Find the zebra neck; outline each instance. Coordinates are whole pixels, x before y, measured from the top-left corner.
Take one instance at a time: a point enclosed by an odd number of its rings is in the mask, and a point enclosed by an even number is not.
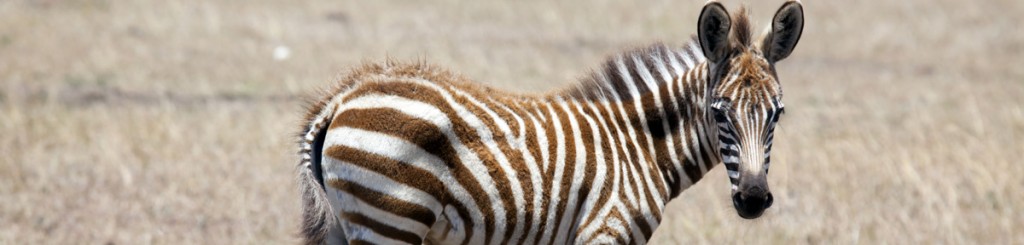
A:
[[[671,168],[666,165],[666,180],[679,188],[672,193],[672,198],[697,182],[709,171],[721,162],[721,158],[718,152],[718,131],[716,122],[708,109],[714,87],[710,85],[708,78],[710,66],[701,56],[698,64],[694,65],[680,77],[673,81],[680,86],[675,86],[672,90],[677,92],[673,109],[678,113],[678,128],[672,132],[675,147],[677,160],[672,162]]]
[[[599,133],[605,141],[612,144],[603,155],[620,163],[630,164],[646,178],[655,183],[652,187],[666,199],[674,197],[702,178],[705,173],[721,161],[717,154],[717,129],[712,118],[706,110],[711,88],[706,83],[707,66],[701,56],[690,58],[693,52],[677,52],[664,49],[649,52],[659,52],[660,57],[674,57],[659,60],[645,52],[642,60],[634,55],[622,55],[609,62],[603,71],[594,75],[595,86],[589,90],[551,97],[548,101],[554,105],[565,104],[569,108],[579,105],[578,112],[588,119],[599,125]]]
[[[694,64],[682,73],[670,73],[661,81],[649,82],[645,93],[634,93],[631,100],[607,101],[611,106],[625,108],[621,113],[622,123],[631,127],[637,134],[635,142],[630,142],[631,135],[626,135],[627,143],[633,145],[635,156],[644,156],[644,159],[637,159],[657,169],[650,174],[664,182],[667,188],[667,198],[672,198],[700,180],[711,169],[721,161],[717,151],[717,128],[713,118],[707,108],[713,87],[709,86],[706,76],[708,65],[703,61],[698,64]],[[631,73],[644,74],[644,71],[631,71]]]

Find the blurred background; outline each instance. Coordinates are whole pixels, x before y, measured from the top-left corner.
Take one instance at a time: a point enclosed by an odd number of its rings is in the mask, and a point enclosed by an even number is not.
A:
[[[425,61],[456,71],[483,84],[519,92],[541,92],[569,85],[613,53],[659,41],[679,46],[695,32],[696,20],[704,1],[400,1],[222,1],[0,0],[0,244],[253,244],[297,242],[300,202],[293,176],[298,159],[296,141],[306,99],[332,83],[354,65],[385,60]],[[1024,68],[1024,1],[806,1],[805,32],[794,54],[778,64],[788,112],[776,132],[770,183],[777,203],[759,220],[742,220],[730,206],[727,176],[720,166],[672,202],[652,244],[725,243],[973,243],[1004,244],[1024,242]],[[750,10],[758,30],[764,27],[782,1],[751,1]],[[724,2],[734,12],[740,1]]]

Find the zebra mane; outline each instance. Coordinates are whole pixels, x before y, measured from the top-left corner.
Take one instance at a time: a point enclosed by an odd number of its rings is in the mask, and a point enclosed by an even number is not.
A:
[[[732,33],[733,47],[750,47],[753,45],[752,34],[753,30],[752,30],[750,21],[749,17],[749,13],[745,5],[741,5],[737,14],[732,15],[732,25],[731,29]]]
[[[578,85],[563,93],[567,97],[576,99],[595,100],[625,101],[632,100],[633,94],[629,88],[634,86],[641,95],[647,93],[652,89],[642,77],[639,72],[645,72],[650,74],[654,81],[649,81],[660,87],[667,81],[671,81],[705,60],[697,36],[693,35],[690,40],[683,47],[675,48],[659,43],[642,48],[634,49],[608,58],[600,68],[583,77]],[[735,48],[749,48],[755,45],[752,35],[752,30],[748,12],[745,5],[741,5],[739,11],[732,16],[731,39],[731,45]],[[674,77],[664,78],[659,71],[658,65],[664,65],[669,75]],[[672,69],[678,66],[682,71]],[[637,65],[637,61],[642,63],[642,67]]]
[[[585,100],[618,101],[628,101],[633,99],[633,94],[629,87],[634,87],[640,95],[645,94],[657,88],[653,88],[647,84],[652,83],[660,87],[691,69],[705,59],[699,47],[698,38],[694,36],[682,47],[671,47],[662,43],[658,43],[642,48],[635,49],[609,57],[598,70],[593,71],[583,77],[577,85],[562,93],[566,97]],[[645,75],[649,74],[653,81],[646,81],[641,74]],[[663,77],[662,69],[666,70],[669,77]]]

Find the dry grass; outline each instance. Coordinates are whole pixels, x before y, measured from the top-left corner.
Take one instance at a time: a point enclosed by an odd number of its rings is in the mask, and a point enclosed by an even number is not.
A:
[[[677,43],[691,35],[702,1],[609,2],[605,1],[538,1],[495,3],[491,1],[313,1],[294,5],[292,1],[176,1],[18,0],[0,2],[0,210],[0,244],[130,243],[295,243],[299,204],[292,177],[296,160],[293,135],[302,111],[302,97],[363,60],[428,60],[488,84],[517,91],[541,91],[566,84],[615,51],[657,40]],[[728,201],[727,178],[720,168],[672,202],[654,243],[973,243],[1004,244],[1024,241],[1024,163],[1024,61],[1024,1],[994,1],[913,0],[864,3],[843,1],[805,1],[809,22],[796,53],[778,67],[786,89],[787,114],[777,135],[770,181],[778,201],[761,220],[738,219]],[[765,23],[780,1],[760,2],[751,6],[756,20]],[[293,54],[286,60],[273,60],[272,49],[286,45]]]

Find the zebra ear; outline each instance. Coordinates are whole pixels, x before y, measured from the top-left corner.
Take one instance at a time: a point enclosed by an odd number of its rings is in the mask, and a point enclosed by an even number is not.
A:
[[[791,54],[798,42],[801,36],[804,23],[804,16],[802,6],[799,1],[789,1],[781,6],[773,18],[771,30],[763,40],[762,49],[766,59],[770,62],[774,63],[787,57]]]
[[[698,38],[702,50],[705,56],[713,63],[718,63],[724,60],[728,54],[730,49],[729,36],[731,25],[729,14],[721,3],[711,1],[706,4],[701,13],[698,22]]]

